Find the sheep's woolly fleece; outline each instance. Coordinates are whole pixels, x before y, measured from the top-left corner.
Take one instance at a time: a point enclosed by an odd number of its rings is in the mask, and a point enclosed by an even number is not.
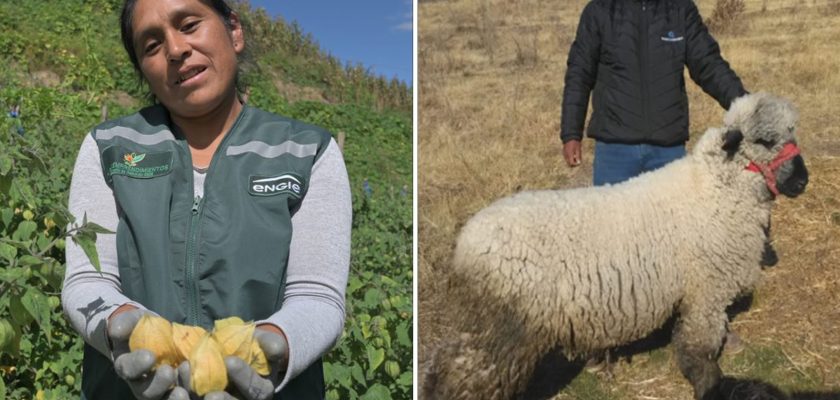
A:
[[[708,129],[687,157],[619,185],[565,190],[526,191],[497,201],[473,216],[461,231],[452,261],[452,294],[464,309],[459,326],[464,335],[439,349],[430,362],[426,385],[432,398],[475,399],[506,399],[521,390],[539,358],[558,347],[571,358],[634,341],[662,326],[676,310],[682,315],[678,329],[686,347],[719,349],[726,327],[725,309],[738,295],[753,288],[760,276],[760,265],[772,203],[762,175],[744,170],[749,161],[769,163],[785,142],[792,141],[797,116],[790,102],[762,93],[737,98],[726,115],[724,128]],[[722,149],[729,132],[736,130],[743,133],[742,145],[731,155]]]

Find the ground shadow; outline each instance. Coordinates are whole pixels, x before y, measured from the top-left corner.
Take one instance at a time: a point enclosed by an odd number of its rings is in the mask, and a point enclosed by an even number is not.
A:
[[[551,398],[570,383],[582,370],[584,365],[583,361],[567,359],[558,348],[543,357],[539,362],[525,392],[518,396],[518,400],[546,400]]]
[[[717,394],[708,396],[706,400],[840,400],[840,391],[830,392],[795,392],[788,395],[784,393],[781,389],[769,383],[758,380],[746,379],[740,379],[732,377],[724,377],[719,384],[719,389]]]
[[[587,359],[570,360],[563,356],[561,349],[557,348],[542,358],[538,363],[534,373],[525,390],[518,398],[522,400],[545,400],[553,397],[570,383],[583,369]],[[611,349],[603,354],[593,355],[593,357],[608,357],[611,363],[623,359],[632,362],[632,357],[637,354],[646,353],[659,348],[663,348],[669,344],[676,319],[673,317],[661,327],[642,339],[617,348]]]
[[[563,389],[580,374],[587,359],[570,360],[563,356],[560,347],[542,358],[538,363],[534,374],[519,399],[536,400],[550,399]],[[804,393],[788,396],[776,387],[760,381],[742,380],[726,377],[721,384],[721,400],[782,400],[840,400],[836,394]],[[634,356],[666,347],[670,341],[678,316],[674,315],[664,325],[647,336],[623,346],[611,349],[593,357],[605,357],[613,363],[622,360],[632,362]],[[727,308],[727,313],[731,319],[737,315],[749,310],[753,301],[752,294],[740,298]]]

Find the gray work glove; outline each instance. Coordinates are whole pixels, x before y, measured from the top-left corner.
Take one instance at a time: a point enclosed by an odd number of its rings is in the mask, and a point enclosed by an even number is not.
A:
[[[241,398],[247,400],[267,400],[273,398],[274,390],[282,380],[284,376],[288,354],[288,344],[284,337],[275,333],[256,328],[254,335],[266,356],[269,366],[269,375],[265,377],[260,376],[241,358],[234,356],[228,356],[224,358],[229,380],[228,386],[230,393],[222,391],[205,394],[204,400],[233,400]],[[189,388],[190,370],[189,362],[184,361],[178,368],[178,372],[181,387]]]
[[[142,400],[190,400],[187,391],[181,388],[172,389],[177,379],[176,371],[170,365],[163,365],[152,371],[156,357],[152,352],[143,349],[131,352],[128,343],[132,332],[142,315],[149,312],[145,310],[135,309],[120,314],[113,318],[108,325],[108,335],[111,342],[115,370],[118,376],[125,380],[136,398]]]

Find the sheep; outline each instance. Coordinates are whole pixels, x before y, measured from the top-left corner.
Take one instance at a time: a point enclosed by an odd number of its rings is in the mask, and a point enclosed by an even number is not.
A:
[[[722,375],[717,360],[726,331],[727,317],[725,310],[735,298],[752,290],[759,279],[773,200],[780,193],[792,198],[804,192],[809,176],[793,135],[798,115],[790,101],[760,92],[736,99],[724,117],[724,127],[707,129],[687,156],[664,167],[616,185],[565,190],[525,191],[497,201],[473,216],[461,229],[451,262],[452,299],[465,307],[456,326],[461,335],[437,347],[427,365],[421,399],[506,400],[521,394],[534,371],[537,361],[558,348],[571,360],[643,338],[664,324],[675,312],[679,315],[673,335],[679,369],[693,386],[695,399],[714,398]]]

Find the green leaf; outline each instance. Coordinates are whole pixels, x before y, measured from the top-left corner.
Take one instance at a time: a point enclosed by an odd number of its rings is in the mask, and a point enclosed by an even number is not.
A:
[[[135,156],[133,159],[134,163],[138,163],[142,161],[145,158],[146,154],[142,154]]]
[[[23,277],[24,273],[23,268],[11,268],[5,267],[0,269],[0,282],[18,283],[16,281]],[[8,298],[11,296],[5,296],[4,298],[0,298],[0,309],[2,309],[2,306],[6,300]]]
[[[37,235],[36,244],[38,250],[43,252],[52,244],[52,240],[43,232],[42,232]]]
[[[356,275],[350,277],[348,283],[347,294],[348,296],[352,294],[357,290],[363,286],[361,279],[360,280]]]
[[[388,276],[382,275],[381,277],[381,281],[387,285],[395,287],[403,286]]]
[[[332,378],[334,380],[339,383],[340,386],[348,388],[352,387],[352,382],[349,368],[343,365],[334,364],[330,364],[330,368],[325,368],[325,375]]]
[[[13,246],[6,243],[0,242],[0,257],[2,257],[9,261],[9,263],[13,262],[17,254],[17,249]]]
[[[18,259],[18,265],[25,266],[39,265],[44,263],[44,260],[41,259],[37,257],[30,255],[24,255]],[[0,244],[0,248],[1,246],[5,244]]]
[[[376,288],[371,288],[366,291],[364,297],[364,303],[368,308],[372,308],[377,305],[381,304],[381,299],[384,297],[382,291]]]
[[[81,247],[93,266],[97,270],[95,271],[101,272],[101,268],[98,256],[98,253],[95,246],[95,236],[93,237],[90,235],[82,233],[77,234],[72,236],[72,241]]]
[[[405,321],[398,325],[396,330],[398,343],[403,346],[408,347],[412,347],[412,342],[410,334],[410,327],[409,322]]]
[[[8,226],[11,222],[13,218],[14,214],[13,209],[9,208],[5,208],[0,211],[0,217],[2,220],[4,226]],[[3,190],[2,183],[2,178],[0,178],[0,193],[6,193],[8,190]]]
[[[33,221],[23,221],[19,224],[17,229],[12,236],[12,240],[24,241],[29,240],[34,232],[37,230],[37,224]]]
[[[80,229],[86,232],[92,232],[98,234],[113,234],[116,233],[103,227],[95,223],[87,221]]]
[[[391,394],[388,388],[381,384],[378,383],[373,385],[368,389],[366,393],[359,398],[362,400],[391,400]]]
[[[33,319],[22,303],[22,298],[18,295],[14,295],[16,296],[11,296],[9,305],[12,318],[16,325],[21,327],[29,325]]]
[[[372,336],[372,332],[371,327],[368,323],[360,323],[361,327],[362,337],[364,339],[368,339]]]
[[[2,154],[1,156],[0,154],[0,175],[7,175],[10,170],[12,169],[13,165],[13,159],[7,155],[6,154]]]
[[[356,381],[362,385],[366,385],[367,384],[362,367],[358,364],[354,364],[350,367],[350,371],[352,376]]]
[[[370,345],[366,347],[369,366],[368,372],[372,373],[384,362],[385,358],[385,353],[384,349],[375,347]]]
[[[2,376],[0,376],[0,399],[5,399],[6,397],[6,389],[4,381]]]
[[[21,300],[23,306],[35,320],[44,332],[49,343],[51,339],[50,307],[48,299],[39,289],[31,288],[26,291]]]
[[[413,378],[412,371],[406,371],[401,374],[397,381],[398,384],[402,386],[409,386],[413,384]]]
[[[13,178],[12,174],[7,175],[0,175],[0,194],[8,194],[12,186]],[[6,221],[5,214],[4,212],[4,224],[8,226],[8,221]]]

